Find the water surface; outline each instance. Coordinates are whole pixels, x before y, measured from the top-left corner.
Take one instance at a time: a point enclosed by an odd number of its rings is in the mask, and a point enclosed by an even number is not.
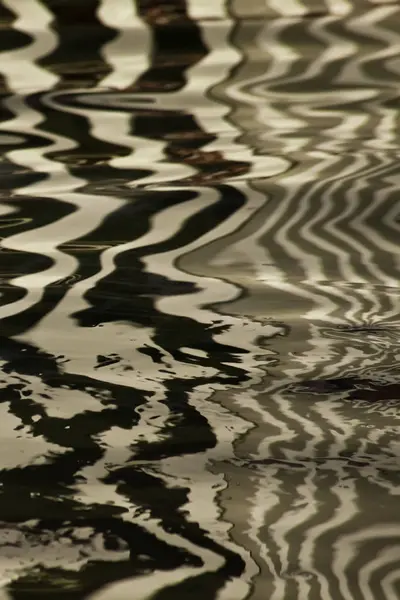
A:
[[[400,597],[400,426],[399,151],[400,6],[396,1],[336,0],[3,0],[0,7],[0,176],[0,336],[0,600],[100,600],[395,600]]]

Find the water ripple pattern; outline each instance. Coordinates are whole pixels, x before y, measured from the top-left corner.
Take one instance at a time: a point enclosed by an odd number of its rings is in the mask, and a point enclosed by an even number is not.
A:
[[[397,600],[400,596],[400,413],[399,144],[400,5],[394,0],[0,0],[0,170],[0,600],[204,600]]]

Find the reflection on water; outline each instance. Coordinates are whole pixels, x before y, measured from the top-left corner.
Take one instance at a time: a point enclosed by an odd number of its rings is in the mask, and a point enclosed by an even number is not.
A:
[[[394,600],[400,596],[399,341],[399,142],[400,8],[397,1],[364,0],[180,0],[3,0],[1,4],[0,237],[1,400],[0,545],[1,600],[43,599],[138,600],[211,600]]]

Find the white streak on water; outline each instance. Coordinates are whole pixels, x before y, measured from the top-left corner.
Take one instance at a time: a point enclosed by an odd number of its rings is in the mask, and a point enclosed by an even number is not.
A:
[[[3,4],[16,14],[17,18],[13,25],[14,28],[32,37],[33,41],[25,47],[6,52],[0,53],[1,67],[2,72],[6,75],[8,83],[11,89],[18,92],[32,93],[49,89],[57,83],[58,77],[36,64],[36,60],[51,52],[57,45],[57,37],[51,28],[52,14],[42,3],[35,0],[3,0]]]
[[[97,13],[103,24],[117,30],[117,37],[103,47],[103,56],[112,67],[112,72],[101,81],[101,87],[123,89],[132,84],[139,75],[146,70],[149,63],[150,34],[143,21],[138,18],[136,7],[134,0],[102,0]]]

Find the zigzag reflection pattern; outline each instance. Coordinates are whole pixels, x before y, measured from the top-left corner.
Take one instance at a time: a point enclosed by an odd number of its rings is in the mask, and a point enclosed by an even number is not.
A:
[[[214,0],[2,0],[0,8],[1,165],[0,230],[1,409],[0,534],[1,600],[28,598],[111,600],[145,599],[292,600],[392,600],[400,596],[398,498],[399,494],[399,315],[398,94],[400,9],[396,1],[350,0]]]

